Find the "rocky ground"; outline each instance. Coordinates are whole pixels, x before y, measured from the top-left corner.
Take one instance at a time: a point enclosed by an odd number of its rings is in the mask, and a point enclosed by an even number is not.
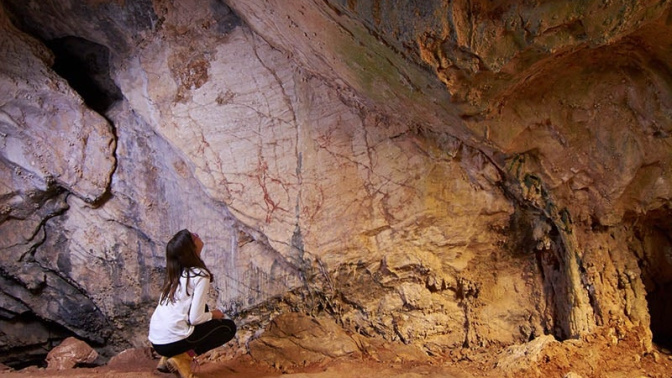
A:
[[[579,340],[573,340],[560,343],[548,338],[541,337],[527,344],[499,350],[490,349],[454,351],[444,356],[436,357],[424,363],[394,359],[390,361],[377,361],[370,356],[355,358],[340,358],[303,367],[276,369],[266,364],[254,361],[248,353],[232,359],[222,358],[227,353],[212,353],[201,356],[195,371],[199,377],[239,377],[254,378],[283,376],[296,378],[375,377],[447,377],[451,378],[484,377],[564,377],[568,378],[589,377],[621,378],[646,377],[666,378],[672,376],[672,357],[669,351],[654,345],[652,352],[641,354],[631,352],[637,349],[640,341],[634,338],[621,339],[615,346],[606,338],[597,336]],[[169,377],[173,375],[159,372],[154,369],[158,360],[147,350],[132,350],[121,354],[104,366],[55,370],[31,367],[17,371],[6,370],[0,374],[3,378],[52,377],[84,378],[93,376],[121,378],[126,377]]]

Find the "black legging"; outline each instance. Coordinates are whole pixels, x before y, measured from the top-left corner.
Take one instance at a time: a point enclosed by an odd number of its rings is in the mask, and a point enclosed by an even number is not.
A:
[[[231,340],[234,336],[236,332],[236,325],[232,320],[226,319],[214,319],[209,321],[195,326],[192,334],[185,339],[173,343],[158,345],[152,344],[155,350],[158,354],[166,357],[170,357],[192,350],[199,355],[222,345]]]

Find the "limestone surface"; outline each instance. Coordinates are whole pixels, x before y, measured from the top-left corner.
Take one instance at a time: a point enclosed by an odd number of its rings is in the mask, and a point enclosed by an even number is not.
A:
[[[205,242],[203,257],[215,276],[209,305],[222,308],[248,333],[238,345],[264,361],[284,366],[303,362],[276,354],[289,349],[311,361],[361,353],[401,350],[416,362],[432,356],[463,356],[481,348],[574,350],[562,343],[601,334],[605,342],[628,342],[640,354],[670,340],[672,253],[670,210],[672,190],[672,73],[672,4],[668,1],[475,1],[387,3],[372,1],[189,0],[185,1],[0,1],[0,354],[5,365],[43,357],[53,341],[73,336],[94,344],[108,357],[123,349],[148,347],[147,325],[163,282],[165,243],[181,228],[198,232]],[[277,330],[319,324],[308,332]],[[336,334],[338,345],[323,343]]]

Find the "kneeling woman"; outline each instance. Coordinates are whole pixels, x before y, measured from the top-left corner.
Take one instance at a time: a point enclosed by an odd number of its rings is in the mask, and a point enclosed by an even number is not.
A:
[[[158,305],[151,318],[148,338],[157,353],[163,356],[157,367],[161,370],[166,366],[184,378],[191,377],[191,355],[198,355],[222,345],[234,337],[236,330],[234,322],[228,319],[223,319],[223,313],[219,310],[207,311],[206,301],[212,276],[200,256],[204,244],[199,236],[186,230],[181,230],[169,241],[166,248],[166,277]]]

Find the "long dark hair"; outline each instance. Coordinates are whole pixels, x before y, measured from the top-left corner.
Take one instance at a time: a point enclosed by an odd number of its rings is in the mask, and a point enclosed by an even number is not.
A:
[[[166,274],[164,283],[161,294],[160,303],[175,302],[175,294],[180,284],[180,278],[186,270],[187,281],[186,284],[188,288],[190,276],[192,272],[190,268],[200,268],[202,272],[200,275],[208,277],[212,283],[213,276],[203,261],[196,253],[196,245],[192,237],[192,233],[186,229],[184,229],[175,234],[166,246]]]

